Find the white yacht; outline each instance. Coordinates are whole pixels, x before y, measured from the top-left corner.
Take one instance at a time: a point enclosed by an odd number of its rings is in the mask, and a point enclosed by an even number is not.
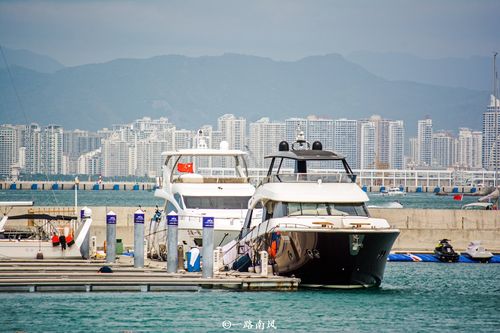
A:
[[[162,214],[158,213],[151,223],[148,238],[148,252],[152,258],[166,259],[166,215],[174,213],[178,215],[179,242],[184,246],[184,250],[202,246],[202,220],[204,216],[214,218],[214,246],[222,246],[237,237],[241,230],[246,213],[249,199],[254,194],[255,188],[249,181],[246,161],[247,153],[240,150],[231,150],[227,148],[227,143],[222,141],[220,149],[211,149],[207,147],[206,140],[200,131],[197,137],[197,147],[192,149],[184,149],[162,153],[165,158],[161,187],[155,191],[155,196],[165,199],[165,206]]]
[[[44,213],[31,213],[13,216],[8,216],[7,212],[13,207],[24,207],[33,206],[33,201],[19,202],[7,201],[9,202],[0,202],[0,207],[5,209],[2,219],[0,221],[0,260],[5,259],[80,259],[83,257],[82,248],[84,241],[88,241],[87,237],[93,220],[89,218],[80,221],[74,216],[48,214]],[[28,226],[20,227],[18,224],[14,227],[7,227],[9,220],[29,220]]]
[[[471,259],[476,260],[482,262],[486,262],[493,257],[493,254],[489,251],[488,251],[481,245],[481,241],[471,241],[466,250],[467,251],[460,253],[470,258]]]
[[[406,195],[406,191],[405,193],[401,188],[397,187],[392,187],[382,192],[381,191],[382,195],[393,196],[402,196]]]
[[[399,230],[392,228],[386,220],[370,217],[365,204],[369,199],[366,194],[355,182],[356,178],[344,157],[334,152],[322,150],[321,142],[314,142],[311,149],[301,133],[291,149],[286,141],[280,142],[278,153],[265,157],[271,159],[267,177],[257,186],[256,191],[249,203],[249,208],[243,229],[238,241],[225,253],[224,264],[243,271],[249,266],[259,265],[259,251],[267,251],[269,256],[268,264],[272,265],[274,274],[299,277],[303,287],[354,288],[380,286],[388,256],[394,242],[399,234]],[[334,174],[322,174],[320,169],[312,170],[313,166],[327,161],[337,165],[345,171]],[[256,208],[263,206],[262,219],[256,224],[252,215]],[[291,161],[295,166],[293,173],[287,172],[283,167]]]

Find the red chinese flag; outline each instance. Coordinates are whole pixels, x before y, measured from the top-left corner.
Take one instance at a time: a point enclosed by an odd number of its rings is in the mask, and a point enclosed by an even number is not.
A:
[[[177,168],[179,172],[191,173],[195,172],[193,170],[193,163],[178,163],[177,166]]]
[[[458,201],[462,201],[463,195],[459,194],[460,195],[455,195],[453,198],[453,199]]]

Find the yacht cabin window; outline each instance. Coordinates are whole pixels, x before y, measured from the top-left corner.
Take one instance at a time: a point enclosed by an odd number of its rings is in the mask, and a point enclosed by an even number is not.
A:
[[[184,209],[184,206],[181,195],[179,193],[175,193],[174,196],[174,198],[178,204],[180,208]]]
[[[195,196],[184,196],[184,201],[187,208],[196,209],[247,209],[250,196],[237,196],[233,197],[211,196],[207,197]]]
[[[282,202],[275,203],[272,216],[276,218],[287,216],[362,216],[369,217],[368,212],[364,203],[304,203]]]

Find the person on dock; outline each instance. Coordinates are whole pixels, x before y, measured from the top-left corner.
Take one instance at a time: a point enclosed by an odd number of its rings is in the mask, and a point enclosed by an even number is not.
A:
[[[62,235],[59,236],[59,242],[61,246],[61,248],[63,251],[66,250],[66,238],[63,233]]]

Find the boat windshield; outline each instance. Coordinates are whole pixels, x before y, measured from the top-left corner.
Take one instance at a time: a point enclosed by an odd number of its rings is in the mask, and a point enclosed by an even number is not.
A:
[[[207,196],[203,197],[199,196],[184,196],[184,201],[186,208],[197,209],[247,209],[250,196],[233,196],[229,197],[223,196]]]
[[[364,203],[294,203],[291,202],[287,203],[280,203],[276,206],[273,217],[290,216],[347,216],[368,216],[368,212]]]
[[[172,179],[179,179],[179,177],[192,178],[191,174],[206,179],[209,183],[211,178],[220,180],[216,182],[224,182],[222,178],[230,178],[232,179],[239,178],[243,180],[247,180],[248,176],[247,164],[244,155],[218,155],[215,154],[207,156],[179,155],[167,157],[165,164],[171,171],[171,175]]]

